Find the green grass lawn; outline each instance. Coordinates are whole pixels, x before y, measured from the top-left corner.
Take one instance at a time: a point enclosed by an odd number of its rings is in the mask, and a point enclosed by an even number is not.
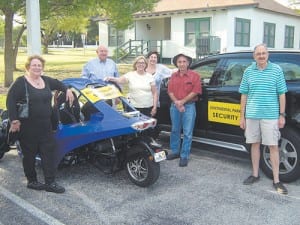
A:
[[[60,80],[67,78],[74,77],[80,77],[82,68],[85,63],[89,60],[96,57],[95,49],[61,49],[50,49],[48,54],[41,56],[46,59],[45,71],[45,75],[56,78]],[[7,89],[3,88],[4,73],[4,60],[3,49],[0,49],[0,65],[3,65],[0,68],[0,85],[1,89],[0,100],[0,109],[6,108],[5,103],[6,99]],[[14,79],[20,76],[24,75],[25,70],[24,65],[26,60],[28,56],[25,50],[20,49],[18,54],[17,61],[17,68],[22,71],[18,71],[14,72]],[[124,64],[119,64],[118,67],[120,74],[123,74],[131,70],[132,70],[132,65]]]

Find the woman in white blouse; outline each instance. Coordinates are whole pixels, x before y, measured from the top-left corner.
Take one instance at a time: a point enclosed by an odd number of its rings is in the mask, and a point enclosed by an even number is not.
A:
[[[156,115],[157,109],[157,104],[158,100],[157,91],[154,78],[150,73],[146,72],[146,69],[148,65],[147,59],[143,56],[138,56],[135,60],[133,64],[133,68],[134,70],[127,73],[120,77],[110,77],[106,79],[106,80],[118,83],[119,84],[123,84],[128,83],[129,89],[129,95],[131,104],[138,110],[142,113],[148,116],[152,117]]]

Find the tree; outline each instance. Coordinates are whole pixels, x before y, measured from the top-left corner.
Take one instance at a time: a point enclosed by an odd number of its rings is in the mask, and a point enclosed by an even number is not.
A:
[[[151,11],[153,8],[155,3],[159,2],[159,0],[106,0],[102,1],[100,0],[96,0],[97,7],[99,15],[99,16],[109,18],[111,24],[117,29],[124,29],[128,27],[128,25],[132,24],[133,19],[132,15],[137,12],[144,11]]]
[[[58,40],[60,37],[64,36],[65,33],[70,32],[78,32],[82,33],[86,28],[89,22],[88,17],[84,17],[79,15],[75,16],[63,16],[64,19],[60,18],[54,17],[46,21],[42,21],[41,25],[42,33],[42,37],[43,53],[47,54],[48,52],[48,45],[54,41]]]
[[[98,16],[107,18],[117,29],[124,29],[132,23],[132,14],[139,11],[148,11],[152,9],[155,3],[160,0],[88,0],[40,0],[40,10],[42,25],[42,31],[43,41],[45,45],[60,31],[80,31],[85,24],[86,27],[89,18],[92,16]],[[18,47],[22,34],[26,28],[26,24],[23,25],[23,29],[20,29],[20,33],[14,44],[12,35],[14,15],[25,16],[26,0],[0,0],[0,14],[5,15],[5,42],[4,59],[5,63],[4,86],[7,87],[13,82],[13,72],[15,68]]]
[[[13,74],[15,61],[13,41],[12,35],[13,31],[13,19],[16,12],[25,7],[25,0],[2,0],[0,3],[0,8],[2,12],[5,17],[5,26],[4,31],[5,35],[4,36],[5,40],[4,47],[4,59],[5,65],[4,82],[4,86],[7,87],[13,82]]]

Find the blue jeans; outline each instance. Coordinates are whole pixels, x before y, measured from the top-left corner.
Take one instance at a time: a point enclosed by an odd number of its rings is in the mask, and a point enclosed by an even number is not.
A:
[[[172,151],[172,153],[176,154],[180,154],[181,159],[182,158],[189,159],[190,152],[191,148],[192,139],[194,126],[196,115],[195,103],[190,103],[185,105],[185,112],[179,112],[175,105],[172,102],[170,109],[170,114],[172,123],[172,127],[170,139],[170,147]],[[183,138],[182,145],[180,148],[181,140],[181,129],[183,132]]]

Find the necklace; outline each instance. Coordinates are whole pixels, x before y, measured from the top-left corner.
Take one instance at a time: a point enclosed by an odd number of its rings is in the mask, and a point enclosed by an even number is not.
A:
[[[41,84],[40,80],[38,79],[36,80],[32,80],[32,81],[36,86],[40,86]]]
[[[38,88],[41,84],[42,86],[41,78],[34,79],[30,78],[29,81],[30,79],[31,83],[33,83],[34,86],[38,86]]]

